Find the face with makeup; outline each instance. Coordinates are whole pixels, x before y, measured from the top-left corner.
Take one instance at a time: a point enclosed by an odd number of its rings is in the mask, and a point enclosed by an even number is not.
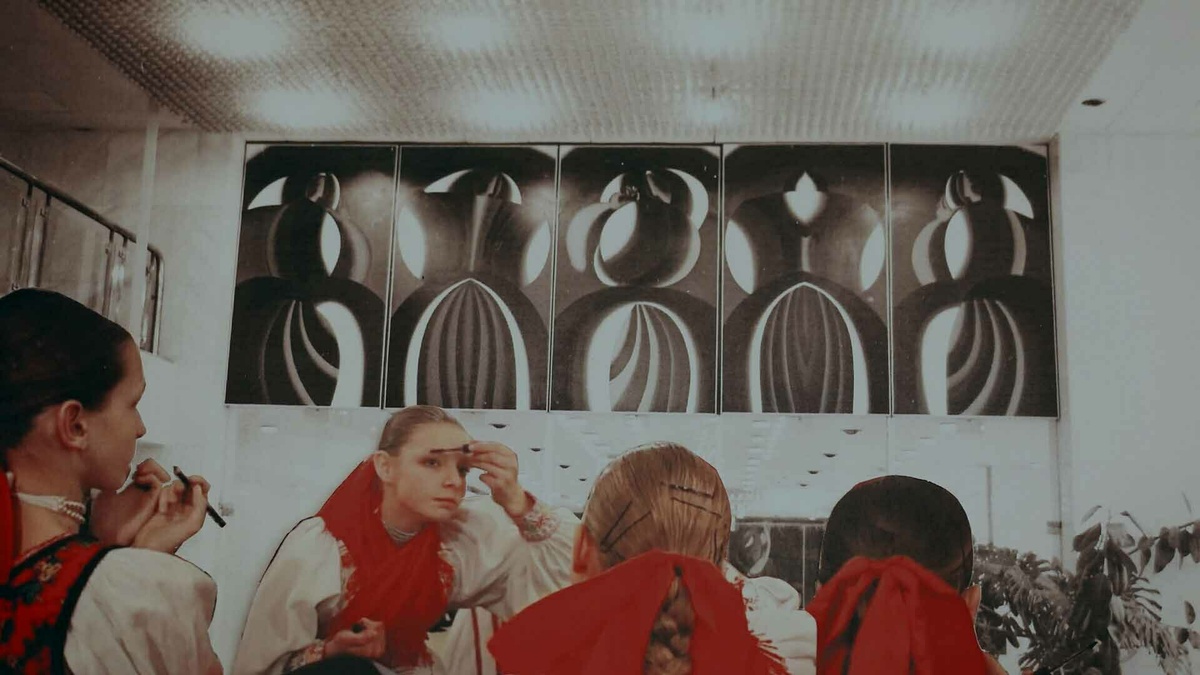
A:
[[[384,490],[384,518],[389,524],[413,532],[422,525],[447,521],[455,514],[465,494],[467,473],[470,468],[470,456],[461,452],[460,448],[473,440],[458,424],[446,422],[431,422],[418,425],[399,449],[375,452],[374,458],[375,466]]]

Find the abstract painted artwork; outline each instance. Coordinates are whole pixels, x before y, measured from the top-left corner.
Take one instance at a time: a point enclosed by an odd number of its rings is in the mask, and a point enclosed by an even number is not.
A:
[[[888,413],[888,379],[885,163],[884,145],[726,146],[725,165],[724,299],[722,410],[765,413]]]
[[[1046,147],[841,144],[686,146],[437,145],[250,143],[247,147],[226,403],[391,408],[424,403],[455,409],[814,414],[910,414],[1053,417],[1058,414],[1048,168]]]
[[[324,146],[248,144],[226,395],[226,403],[355,407],[380,405],[388,255],[394,205],[396,149],[391,146]]]
[[[385,406],[398,407],[419,403],[453,408],[530,410],[546,408],[554,234],[556,147],[427,147],[404,147],[401,152],[386,390]]]
[[[552,381],[552,409],[563,410],[666,412],[711,412],[715,411],[716,321],[718,236],[715,219],[719,190],[719,147],[606,147],[562,147]]]
[[[890,158],[893,260],[893,328],[895,412],[950,415],[1054,416],[1058,415],[1047,164],[1044,148],[892,145]]]

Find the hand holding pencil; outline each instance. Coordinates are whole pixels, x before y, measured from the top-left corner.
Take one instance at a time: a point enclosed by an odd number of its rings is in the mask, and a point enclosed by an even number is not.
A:
[[[206,499],[210,484],[199,475],[185,476],[175,467],[177,476],[181,479],[163,485],[159,492],[155,511],[138,532],[132,541],[133,546],[173,553],[188,539],[199,531],[211,507]]]

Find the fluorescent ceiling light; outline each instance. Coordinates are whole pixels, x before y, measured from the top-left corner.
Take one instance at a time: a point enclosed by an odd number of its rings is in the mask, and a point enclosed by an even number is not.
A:
[[[701,97],[694,100],[688,107],[688,113],[697,123],[707,125],[715,125],[720,124],[731,118],[733,114],[733,106],[731,102],[719,98]]]
[[[893,122],[901,126],[922,130],[937,130],[970,121],[975,109],[974,101],[960,92],[946,89],[936,89],[927,91],[904,92],[895,96],[890,104],[882,107],[888,111]]]
[[[496,130],[513,130],[533,128],[542,124],[550,118],[550,107],[525,93],[496,91],[483,91],[462,94],[457,100],[456,112],[462,120],[474,126]]]
[[[255,109],[264,122],[294,128],[316,128],[335,127],[355,120],[356,104],[349,95],[323,91],[268,90],[259,93],[255,102]]]
[[[432,39],[444,49],[469,52],[481,52],[500,47],[508,41],[511,32],[508,22],[492,16],[474,15],[456,15],[452,16],[434,16],[427,21],[425,29]]]
[[[190,12],[181,23],[188,43],[214,56],[234,59],[268,55],[278,52],[286,42],[285,31],[279,23],[253,15],[209,9],[197,9]]]
[[[694,54],[714,56],[727,54],[731,52],[748,51],[761,45],[772,26],[769,17],[753,16],[741,10],[724,14],[720,13],[694,13],[671,19],[668,24],[655,26],[656,31],[666,30],[670,40],[680,48]]]

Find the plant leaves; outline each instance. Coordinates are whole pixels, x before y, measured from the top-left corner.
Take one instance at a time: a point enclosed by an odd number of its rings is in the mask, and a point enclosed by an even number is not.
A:
[[[1130,520],[1143,534],[1147,534],[1145,530],[1129,511],[1122,511],[1120,514],[1130,519]]]
[[[1188,601],[1184,601],[1185,615],[1187,624],[1190,625],[1194,623],[1196,618],[1196,614],[1194,606]]]
[[[1088,510],[1080,521],[1082,525],[1082,523],[1086,523],[1101,507],[1100,505],[1095,505]]]
[[[1191,505],[1186,493],[1181,493],[1183,500],[1188,511],[1189,515],[1195,515]]]
[[[1140,557],[1139,574],[1144,572],[1145,568],[1152,558],[1152,550],[1148,547],[1140,550]]]
[[[1122,548],[1129,548],[1135,546],[1136,542],[1131,534],[1129,534],[1124,524],[1119,522],[1108,522],[1107,529],[1108,536]]]
[[[1167,538],[1159,538],[1155,546],[1154,559],[1154,573],[1160,573],[1174,557],[1175,553],[1175,548],[1171,546]]]
[[[1083,532],[1075,536],[1073,540],[1073,550],[1076,552],[1081,552],[1087,549],[1093,548],[1099,540],[1102,530],[1101,525],[1097,523]]]
[[[1200,632],[1194,631],[1190,632],[1189,642],[1190,646],[1194,649],[1200,649]]]

